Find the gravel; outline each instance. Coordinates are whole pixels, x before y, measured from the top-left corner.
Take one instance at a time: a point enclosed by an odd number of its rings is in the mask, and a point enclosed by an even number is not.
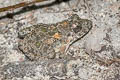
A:
[[[1,12],[0,15],[0,80],[120,80],[120,26],[120,1],[118,0],[69,0],[65,2],[55,3],[54,4],[54,0],[48,0],[50,1],[38,3],[34,5],[30,5],[33,7],[20,8],[13,11]],[[70,14],[77,14],[82,18],[91,20],[93,23],[93,27],[89,34],[87,35],[82,39],[74,44],[71,48],[72,49],[76,51],[76,53],[74,53],[75,59],[65,60],[49,60],[33,61],[29,61],[21,51],[20,52],[17,46],[19,41],[18,37],[18,33],[19,29],[31,26],[40,23],[46,23],[46,24],[59,22],[68,18]],[[16,4],[27,0],[0,0],[0,7],[3,7]]]

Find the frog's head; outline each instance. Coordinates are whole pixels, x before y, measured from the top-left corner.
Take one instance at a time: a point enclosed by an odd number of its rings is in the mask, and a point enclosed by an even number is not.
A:
[[[92,21],[91,21],[87,19],[81,19],[77,14],[73,14],[70,18],[70,25],[74,32],[77,33],[82,32],[80,31],[85,32],[86,32],[90,29],[92,28]]]

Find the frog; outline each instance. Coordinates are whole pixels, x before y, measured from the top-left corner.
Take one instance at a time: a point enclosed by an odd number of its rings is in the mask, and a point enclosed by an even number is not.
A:
[[[79,40],[89,33],[89,32],[92,28],[92,21],[87,19],[82,19],[76,14],[72,14],[70,17],[62,21],[55,23],[47,24],[41,23],[34,25],[31,26],[26,28],[20,29],[18,33],[18,37],[20,41],[18,43],[18,47],[21,52],[29,59],[32,60],[49,59],[63,59],[68,57],[69,55],[68,56],[67,52],[72,44]]]

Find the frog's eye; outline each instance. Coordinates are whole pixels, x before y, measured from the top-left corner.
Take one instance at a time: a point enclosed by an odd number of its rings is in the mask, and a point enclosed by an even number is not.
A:
[[[72,14],[72,16],[70,18],[73,20],[78,20],[79,18],[80,17],[76,14]]]

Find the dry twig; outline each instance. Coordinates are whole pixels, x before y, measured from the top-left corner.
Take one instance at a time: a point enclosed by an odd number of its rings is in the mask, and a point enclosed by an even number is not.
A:
[[[14,5],[6,7],[0,8],[0,12],[3,12],[16,9],[22,7],[23,7],[33,4],[40,2],[49,1],[47,0],[33,0],[35,1],[28,2],[24,2]]]

